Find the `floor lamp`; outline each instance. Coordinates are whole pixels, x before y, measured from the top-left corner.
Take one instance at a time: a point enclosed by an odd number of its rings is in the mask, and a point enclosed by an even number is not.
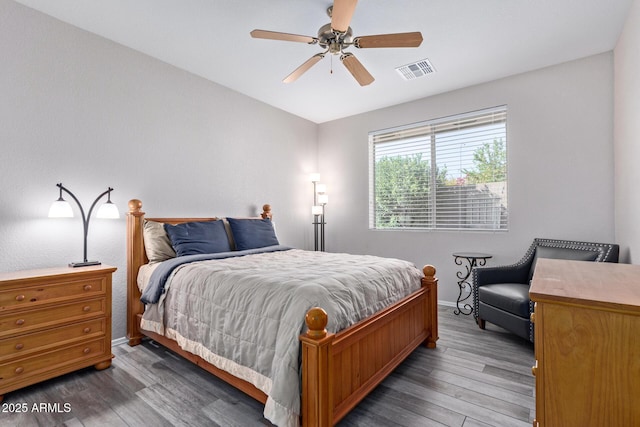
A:
[[[313,184],[314,199],[312,209],[312,213],[314,217],[313,225],[314,227],[314,251],[325,251],[325,207],[328,202],[328,196],[326,192],[326,185],[319,183],[320,179],[320,175],[316,173],[311,175],[311,180]]]

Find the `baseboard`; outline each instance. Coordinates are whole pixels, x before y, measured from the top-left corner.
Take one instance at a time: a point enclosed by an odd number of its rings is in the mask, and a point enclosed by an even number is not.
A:
[[[440,305],[452,307],[456,307],[456,303],[455,302],[440,300],[438,300],[438,305]]]

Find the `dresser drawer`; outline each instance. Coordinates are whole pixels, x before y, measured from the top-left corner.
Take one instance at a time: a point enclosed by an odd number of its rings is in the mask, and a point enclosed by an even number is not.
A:
[[[106,284],[104,278],[89,278],[82,280],[55,281],[53,280],[35,286],[23,287],[17,287],[9,289],[4,289],[0,291],[0,311],[5,310],[35,307],[47,303],[53,303],[59,301],[71,299],[75,297],[84,298],[101,295],[105,293]]]
[[[66,365],[78,365],[80,368],[83,360],[87,360],[87,365],[91,365],[90,360],[106,355],[105,340],[101,339],[85,343],[81,343],[61,349],[53,351],[41,353],[33,356],[0,364],[0,390],[14,382],[20,382],[34,376],[40,376],[46,372],[56,370]]]
[[[52,327],[68,322],[77,322],[82,320],[107,315],[107,303],[106,298],[100,298],[84,301],[80,301],[73,303],[38,309],[21,311],[0,316],[0,339],[18,334],[24,334],[40,328]]]
[[[104,336],[106,331],[106,318],[100,318],[92,320],[33,333],[16,336],[0,340],[0,363],[7,360],[18,357],[25,357],[30,355],[34,352],[46,351],[46,349],[62,345],[65,346],[74,342],[80,341],[84,342],[88,340]]]

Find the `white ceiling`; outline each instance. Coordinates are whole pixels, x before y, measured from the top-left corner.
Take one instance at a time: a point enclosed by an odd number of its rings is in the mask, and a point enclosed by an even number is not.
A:
[[[313,55],[322,51],[317,45],[250,38],[250,30],[260,29],[315,36],[319,28],[331,20],[326,13],[330,0],[18,0],[23,4],[281,109],[318,123],[368,111],[611,50],[617,41],[632,0],[360,0],[350,23],[355,36],[415,31],[422,31],[424,40],[420,48],[372,49],[349,48],[376,79],[370,86],[360,87],[336,57],[328,55],[294,83],[282,84],[282,79]],[[421,78],[405,82],[394,68],[427,57],[438,71]]]

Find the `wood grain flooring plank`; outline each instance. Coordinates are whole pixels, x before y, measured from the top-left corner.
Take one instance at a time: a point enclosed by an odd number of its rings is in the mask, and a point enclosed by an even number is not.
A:
[[[173,426],[210,426],[214,427],[219,426],[200,411],[201,407],[186,399],[172,390],[166,388],[160,384],[154,384],[136,393],[137,395],[164,418],[168,420]]]
[[[71,419],[66,421],[59,426],[61,427],[85,427],[83,423],[75,417]]]
[[[344,418],[340,421],[336,427],[407,427],[392,420],[382,420],[377,416],[366,408],[362,406],[357,406]]]
[[[473,388],[466,384],[460,385],[459,383],[469,382],[463,379],[465,378],[444,373],[442,375],[447,376],[445,380],[440,379],[435,373],[426,378],[412,374],[410,369],[401,376],[402,378],[430,391],[434,390],[453,397],[460,401],[476,405],[493,408],[492,410],[506,415],[520,419],[527,419],[529,415],[529,408],[513,403],[513,399],[508,398],[506,400],[492,396],[490,386],[479,383],[475,383]],[[391,375],[401,377],[397,373]]]
[[[400,408],[405,411],[414,413],[425,419],[431,420],[439,424],[454,427],[460,427],[466,417],[462,414],[421,399],[411,394],[405,393],[389,387],[383,383],[376,388],[367,398],[366,402],[362,402],[363,409],[367,409],[373,407],[379,407],[382,411],[386,408]]]
[[[425,349],[419,348],[410,355],[410,359],[416,362],[409,365],[422,364],[426,368],[432,370],[448,368],[451,369],[459,369],[474,370],[478,372],[482,372],[487,364],[479,360],[470,360],[466,358],[459,357],[459,354],[454,353],[449,350],[435,354],[429,352],[429,349]]]
[[[463,376],[458,374],[441,371],[434,371],[430,378],[446,382],[465,389],[473,390],[477,392],[515,405],[527,409],[527,414],[530,410],[535,408],[535,402],[533,402],[530,396],[514,392],[502,386],[498,386],[491,384],[486,381],[480,381]]]
[[[489,424],[483,423],[472,418],[467,417],[462,427],[493,427]],[[507,427],[509,426],[504,426]]]
[[[490,377],[501,378],[512,382],[513,383],[518,384],[522,387],[531,391],[523,394],[534,396],[535,384],[535,379],[528,369],[524,374],[521,368],[519,372],[509,369],[504,369],[495,366],[487,365],[483,371],[483,373],[489,375]],[[529,365],[525,365],[524,369],[529,368]],[[536,363],[533,361],[531,365],[532,366]]]
[[[221,426],[230,427],[264,427],[267,423],[262,414],[262,410],[258,411],[251,407],[240,402],[231,403],[222,399],[219,399],[214,402],[202,408],[203,413],[213,421]]]
[[[434,366],[433,372],[447,372],[453,374],[459,375],[472,380],[502,388],[527,396],[532,397],[534,388],[533,383],[529,384],[532,377],[529,365],[522,365],[518,377],[515,372],[509,377],[501,371],[496,372],[496,368],[492,367],[490,368],[486,365],[482,365],[482,369],[478,370],[476,365],[470,369],[463,365],[446,363],[449,360],[444,360],[432,357],[427,354],[422,357],[424,360],[423,362]],[[407,369],[415,369],[413,364],[406,364]],[[402,372],[399,368],[398,372]]]
[[[408,393],[437,405],[459,412],[486,423],[500,427],[511,426],[516,427],[530,427],[530,423],[523,420],[528,418],[529,414],[518,419],[504,414],[505,410],[501,401],[480,396],[474,398],[472,390],[466,390],[441,382],[425,380],[425,386],[419,385],[409,379],[393,374],[384,381],[389,386],[393,388],[403,388]]]
[[[521,373],[523,368],[527,368],[533,365],[535,359],[533,347],[531,347],[530,351],[523,351],[522,347],[520,351],[512,350],[507,350],[517,357],[517,362],[508,361],[495,354],[490,357],[484,356],[465,350],[461,350],[449,348],[446,355],[464,360],[480,363],[486,366],[491,366],[515,373]],[[533,385],[533,376],[528,375],[531,381]]]

